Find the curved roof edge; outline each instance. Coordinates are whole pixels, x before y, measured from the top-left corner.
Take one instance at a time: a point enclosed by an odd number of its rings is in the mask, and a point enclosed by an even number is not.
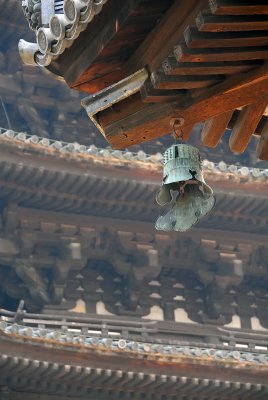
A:
[[[125,339],[121,336],[98,335],[93,333],[84,334],[74,331],[50,329],[28,326],[5,322],[0,319],[0,337],[8,337],[12,340],[19,342],[22,340],[25,344],[35,344],[43,346],[50,345],[71,351],[78,347],[80,351],[103,351],[110,352],[114,354],[125,352],[130,357],[155,355],[155,359],[163,358],[172,362],[181,362],[182,358],[187,359],[190,363],[196,361],[220,365],[221,363],[225,365],[227,360],[231,367],[240,366],[241,362],[253,368],[259,364],[264,366],[268,364],[268,356],[266,352],[259,351],[257,345],[256,347],[237,350],[236,346],[204,343],[191,343],[178,340],[176,341],[154,340],[145,341],[142,337],[135,340],[131,339]],[[259,331],[259,336],[263,332]]]
[[[34,30],[36,34],[36,42],[32,43],[21,39],[19,43],[19,52],[22,60],[25,64],[34,66],[38,65],[43,67],[48,66],[60,55],[64,52],[66,48],[70,47],[74,41],[93,19],[96,15],[100,13],[107,0],[60,0],[56,2],[53,0],[38,0],[33,3],[32,0],[22,0],[22,6],[24,14],[29,23],[30,29]]]
[[[0,128],[0,146],[6,145],[12,147],[26,148],[35,152],[45,154],[53,157],[81,162],[85,161],[98,164],[120,166],[124,166],[131,169],[152,171],[157,174],[162,171],[163,157],[161,153],[150,155],[142,151],[136,153],[125,150],[115,150],[107,148],[98,148],[94,145],[88,146],[82,145],[78,143],[70,143],[39,137],[36,135],[30,135],[24,132],[18,132],[8,129]],[[237,183],[244,183],[268,185],[268,169],[253,168],[240,165],[229,165],[222,161],[217,163],[207,160],[203,160],[203,170],[206,177],[213,181],[229,181]]]

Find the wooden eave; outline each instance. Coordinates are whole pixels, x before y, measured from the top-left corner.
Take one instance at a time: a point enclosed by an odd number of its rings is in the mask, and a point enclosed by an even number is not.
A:
[[[188,399],[206,399],[211,400],[215,398],[236,400],[245,396],[256,396],[261,400],[266,399],[268,390],[267,381],[267,368],[266,355],[253,350],[242,353],[230,348],[228,352],[219,346],[211,349],[209,345],[173,344],[166,344],[175,350],[161,354],[161,349],[155,352],[153,345],[133,342],[135,346],[133,350],[116,346],[112,349],[113,340],[103,338],[104,345],[98,344],[85,346],[83,337],[77,336],[78,344],[62,343],[59,339],[33,338],[18,334],[10,334],[0,333],[0,345],[1,355],[0,360],[1,382],[11,393],[11,399],[30,399],[33,394],[42,399],[49,394],[54,399],[63,399],[70,395],[74,398],[90,398],[108,399],[111,395],[115,398],[120,398],[122,393],[126,398],[149,399],[153,396],[157,400],[181,398],[186,395]],[[57,332],[56,337],[64,336],[64,332]],[[157,348],[165,349],[164,343]],[[263,358],[263,362],[259,361],[259,356]]]
[[[153,156],[142,161],[137,156],[130,159],[128,153],[114,153],[108,150],[98,151],[93,154],[87,153],[71,152],[65,149],[56,149],[53,144],[49,148],[35,143],[7,139],[3,137],[0,144],[1,165],[0,182],[2,199],[11,203],[15,201],[19,206],[53,211],[112,218],[143,221],[152,223],[160,211],[154,200],[156,192],[162,182],[162,164],[154,160]],[[217,199],[217,208],[198,226],[208,229],[232,230],[267,234],[266,195],[267,189],[267,171],[250,170],[246,168],[234,169],[207,162],[204,168],[205,178],[215,191]],[[252,203],[254,203],[254,214],[252,210]]]
[[[59,71],[71,87],[93,94],[102,90],[101,94],[105,97],[108,88],[142,68],[148,70],[148,79],[142,82],[137,92],[116,103],[106,104],[106,109],[99,110],[92,120],[98,123],[98,127],[114,148],[123,148],[164,135],[172,131],[173,121],[180,117],[187,138],[196,123],[207,121],[201,136],[205,146],[215,147],[228,127],[233,130],[230,141],[230,148],[235,153],[243,153],[254,133],[261,136],[257,154],[260,159],[267,159],[267,131],[263,116],[265,116],[268,96],[268,27],[267,2],[254,2],[230,0],[190,1],[123,1],[117,0],[116,4],[107,3],[98,17],[64,54],[59,57],[55,64]],[[233,115],[237,109],[242,110],[239,118],[234,122]],[[95,102],[92,97],[85,102]]]

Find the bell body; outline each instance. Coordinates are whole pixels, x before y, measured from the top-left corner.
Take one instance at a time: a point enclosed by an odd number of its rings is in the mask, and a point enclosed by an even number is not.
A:
[[[190,145],[182,144],[178,144],[172,146],[165,151],[164,156],[163,183],[166,185],[171,183],[178,182],[186,181],[194,179],[205,184],[206,185],[203,175],[202,170],[202,166],[200,154],[198,149]]]
[[[215,201],[212,188],[205,182],[202,171],[202,166],[200,154],[198,149],[192,146],[184,144],[176,144],[167,149],[164,155],[163,180],[162,186],[157,194],[156,199],[157,203],[162,207],[173,200],[171,191],[175,191],[176,198],[173,207],[166,215],[159,217],[156,223],[156,229],[168,231],[170,230],[185,231],[191,228],[199,219],[203,217],[213,208]]]

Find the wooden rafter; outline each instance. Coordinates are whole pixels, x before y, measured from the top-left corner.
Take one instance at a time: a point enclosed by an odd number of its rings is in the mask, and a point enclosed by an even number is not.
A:
[[[188,25],[192,23],[192,21],[201,9],[202,10],[207,4],[207,0],[188,0],[183,2],[180,0],[176,0],[153,31],[148,35],[146,39],[141,45],[130,59],[126,65],[126,70],[131,73],[136,71],[142,66],[148,66],[149,70],[153,71],[157,69],[161,63],[163,59],[167,57],[175,44],[179,41]]]
[[[162,65],[165,74],[170,75],[230,75],[234,74],[248,71],[257,67],[260,65],[260,61],[251,60],[243,61],[205,62],[201,63],[191,62],[178,63],[175,57],[168,57]]]
[[[113,70],[121,69],[118,62],[112,69],[113,64],[107,63],[105,67],[98,66],[98,71],[90,71],[87,76],[83,76],[83,73],[99,55],[117,33],[133,10],[135,6],[139,3],[139,0],[113,0],[112,5],[109,1],[101,14],[102,18],[94,20],[92,23],[92,28],[89,32],[85,31],[77,40],[74,46],[66,51],[60,58],[61,71],[66,81],[73,87],[83,83],[92,78],[92,73],[102,77]],[[108,69],[106,72],[104,68]]]
[[[212,147],[216,146],[227,127],[234,127],[230,143],[232,151],[241,152],[246,147],[252,134],[263,129],[264,118],[262,113],[268,97],[268,55],[268,1],[257,0],[253,2],[249,0],[167,0],[163,2],[159,0],[114,0],[112,6],[108,1],[99,16],[59,59],[59,69],[72,87],[93,93],[111,88],[129,78],[142,67],[148,74],[135,93],[131,92],[122,98],[113,99],[111,104],[106,103],[89,114],[96,125],[114,147],[125,147],[167,134],[171,131],[170,120],[180,117],[184,119],[185,137],[189,137],[192,128],[196,123],[205,122],[202,133],[202,140],[205,145]],[[99,105],[98,100],[93,96],[89,103]]]
[[[184,37],[186,44],[188,48],[196,49],[200,48],[209,49],[225,48],[232,47],[230,48],[239,47],[237,48],[253,46],[251,47],[262,46],[266,46],[268,42],[267,35],[267,31],[258,31],[236,32],[200,32],[197,28],[189,27],[184,33]]]
[[[242,110],[234,127],[230,139],[230,147],[233,152],[239,153],[243,153],[247,146],[267,106],[268,102],[268,97],[265,99],[263,99],[253,104],[249,105]]]
[[[148,81],[141,87],[140,92],[141,98],[144,103],[154,103],[173,102],[173,101],[178,99],[180,101],[184,104],[189,98],[188,93],[187,95],[186,90],[175,90],[177,89],[172,90],[171,87],[167,88],[160,88],[162,87],[155,88],[153,84],[149,81]]]
[[[268,162],[268,122],[267,120],[263,128],[257,149],[257,157],[262,160],[267,160]]]
[[[131,103],[128,104],[129,108],[127,113],[123,103],[114,106],[111,115],[116,115],[116,119],[110,122],[106,120],[105,132],[110,143],[116,147],[124,147],[160,136],[170,132],[170,118],[183,117],[185,120],[185,126],[194,124],[208,119],[243,106],[257,102],[261,96],[268,96],[268,72],[267,63],[261,67],[239,76],[233,76],[225,81],[210,88],[192,91],[192,104],[182,106],[183,96],[179,104],[175,102],[168,104],[150,104],[145,107],[141,101],[138,109],[133,117],[131,107]],[[102,116],[101,113],[98,117],[101,125],[102,123]],[[138,98],[135,103],[139,102]],[[119,115],[123,113],[122,117]]]
[[[186,76],[180,75],[176,76],[172,75],[166,75],[163,73],[160,72],[156,73],[151,73],[151,81],[155,89],[188,89],[208,87],[209,86],[219,82],[222,77],[213,75],[209,76],[202,76],[196,75]]]
[[[208,12],[203,12],[199,14],[196,20],[197,27],[200,31],[209,32],[232,32],[239,31],[268,30],[268,21],[266,15],[240,15],[235,18],[233,16],[225,15],[213,15]]]
[[[216,147],[224,133],[227,128],[233,114],[232,110],[209,119],[205,122],[201,134],[201,139],[203,144],[209,147]]]
[[[268,3],[265,1],[261,1],[255,0],[257,1],[247,0],[209,0],[210,9],[214,14],[221,15],[251,15],[255,14],[257,15],[264,14],[268,14]]]
[[[215,49],[211,48],[207,49],[195,49],[189,48],[184,44],[175,47],[174,52],[178,62],[215,62],[238,61],[247,60],[268,59],[268,46],[248,47],[241,47],[219,48]]]
[[[268,96],[268,63],[265,63],[262,67],[239,76],[236,75],[219,84],[205,90],[201,89],[192,93],[194,103],[186,112],[187,117],[191,118],[190,112],[195,114],[192,118],[197,119],[201,121],[224,112],[251,104],[259,100],[261,96]]]

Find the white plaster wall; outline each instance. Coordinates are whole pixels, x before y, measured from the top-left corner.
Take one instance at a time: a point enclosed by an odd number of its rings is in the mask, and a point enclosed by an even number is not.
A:
[[[191,320],[188,316],[187,312],[182,308],[178,308],[174,310],[175,320],[177,322],[193,324],[197,324],[196,322]]]
[[[258,317],[255,316],[251,318],[251,328],[254,330],[268,331],[268,329],[267,329],[262,326]]]
[[[85,302],[81,299],[79,299],[78,301],[77,299],[76,306],[74,308],[69,310],[71,312],[82,313],[86,313],[86,306]]]
[[[158,306],[152,306],[148,315],[142,317],[143,319],[147,319],[163,321],[164,319],[164,313],[162,309]]]
[[[233,315],[232,317],[232,321],[228,324],[224,325],[225,327],[236,328],[241,328],[241,320],[239,316],[237,315]]]
[[[106,309],[106,308],[104,303],[102,301],[98,301],[96,304],[96,313],[99,315],[115,315],[111,313]]]

